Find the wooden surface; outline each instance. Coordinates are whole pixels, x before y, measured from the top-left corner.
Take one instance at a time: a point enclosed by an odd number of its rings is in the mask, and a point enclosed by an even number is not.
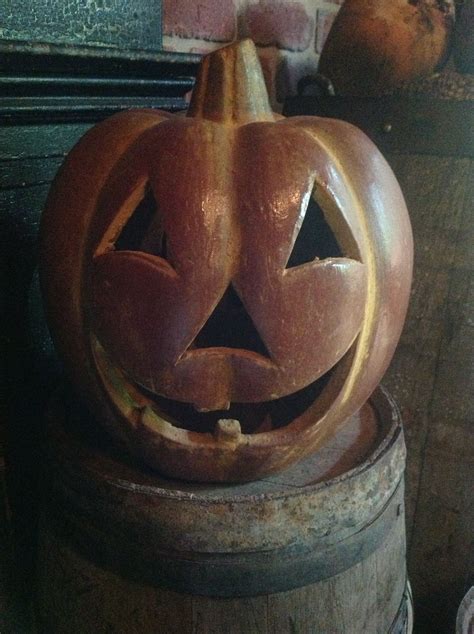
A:
[[[46,497],[40,533],[38,563],[38,609],[44,632],[179,632],[290,633],[386,633],[397,618],[406,583],[403,484],[404,446],[398,417],[379,393],[372,402],[374,416],[352,417],[341,435],[300,466],[255,483],[232,485],[201,485],[165,480],[111,452],[88,444],[85,436],[73,438],[72,430],[53,435],[50,462],[56,463],[45,482]],[[225,598],[214,580],[222,578],[219,567],[231,578],[234,569],[242,571]],[[329,545],[338,555],[336,568],[319,564],[316,554],[328,552]],[[362,536],[364,540],[355,557],[344,547]],[[191,579],[175,577],[186,559]],[[378,538],[372,532],[383,517],[385,522]],[[161,570],[165,555],[172,572]],[[200,561],[200,580],[192,574]],[[295,580],[293,570],[296,564],[301,574]],[[314,569],[308,572],[307,562],[315,562]]]
[[[135,0],[124,2],[116,2],[104,9],[73,0],[66,3],[54,3],[45,5],[42,1],[32,0],[26,5],[16,0],[6,0],[4,7],[5,12],[2,33],[3,45],[28,42],[37,44],[37,48],[44,53],[47,49],[47,45],[67,45],[80,49],[85,46],[121,49],[122,57],[129,57],[128,52],[136,49],[156,52],[161,50],[161,2],[156,2],[152,5],[142,0]]]
[[[386,537],[384,545],[359,564],[331,579],[287,592],[247,598],[215,598],[186,595],[163,589],[159,589],[126,580],[82,557],[65,541],[43,531],[40,559],[46,549],[47,567],[44,573],[44,583],[40,591],[44,634],[93,634],[101,632],[136,634],[223,634],[336,634],[387,634],[399,609],[405,586],[405,575],[400,573],[403,567],[405,549],[403,511]]]
[[[473,282],[474,230],[474,162],[466,158],[408,155],[391,155],[389,159],[401,184],[411,216],[415,241],[415,269],[413,291],[406,325],[394,360],[384,382],[394,395],[401,408],[405,426],[408,453],[407,468],[407,534],[409,545],[408,567],[413,588],[418,622],[429,633],[453,631],[457,607],[469,586],[473,584],[474,566],[474,506],[473,502],[474,462],[473,394],[474,390]]]
[[[453,84],[460,83],[459,91],[469,92],[469,100],[435,99],[431,96],[420,94],[390,96],[378,98],[350,97],[317,97],[306,96],[289,98],[285,103],[285,114],[290,115],[313,114],[317,112],[320,116],[344,119],[364,130],[386,157],[394,153],[474,157],[474,77],[470,75],[454,75]],[[438,91],[450,92],[449,79],[440,75]]]

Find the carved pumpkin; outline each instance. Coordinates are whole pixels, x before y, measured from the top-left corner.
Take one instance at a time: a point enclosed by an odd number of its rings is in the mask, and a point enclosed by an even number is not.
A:
[[[171,476],[199,480],[247,480],[278,470],[314,450],[366,401],[388,365],[401,330],[408,300],[412,261],[411,233],[404,201],[392,172],[373,144],[357,129],[345,123],[313,117],[285,119],[271,112],[253,43],[246,41],[215,51],[204,59],[186,118],[153,111],[134,111],[117,115],[93,128],[70,153],[52,188],[42,222],[42,282],[51,328],[70,376],[100,422],[148,464]]]

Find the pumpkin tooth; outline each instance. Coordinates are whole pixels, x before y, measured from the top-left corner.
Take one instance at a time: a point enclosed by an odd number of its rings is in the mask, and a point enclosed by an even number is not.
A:
[[[240,421],[233,419],[219,419],[216,424],[214,432],[214,436],[219,443],[223,443],[238,444],[242,436]]]

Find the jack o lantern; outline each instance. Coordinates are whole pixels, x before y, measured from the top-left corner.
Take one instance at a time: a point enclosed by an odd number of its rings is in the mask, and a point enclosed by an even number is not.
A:
[[[112,117],[89,131],[69,155],[53,185],[41,226],[41,279],[50,326],[70,377],[99,421],[134,454],[169,476],[204,481],[235,481],[253,479],[284,468],[315,449],[366,401],[387,367],[400,333],[408,301],[412,262],[412,237],[401,190],[385,160],[363,133],[346,123],[313,117],[286,119],[271,112],[254,44],[247,40],[218,50],[204,58],[186,118],[155,111],[130,111]]]

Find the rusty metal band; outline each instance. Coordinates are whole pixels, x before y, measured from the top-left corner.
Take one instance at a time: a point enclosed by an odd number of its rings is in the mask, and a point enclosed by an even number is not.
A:
[[[357,528],[355,532],[345,539],[319,547],[289,547],[265,551],[245,553],[189,553],[164,551],[154,548],[150,554],[131,536],[126,545],[116,539],[106,526],[98,527],[69,512],[65,506],[50,504],[47,520],[60,539],[67,539],[83,556],[98,565],[137,582],[150,584],[179,592],[217,597],[242,597],[286,591],[318,582],[336,575],[350,568],[370,555],[386,540],[403,504],[403,483],[400,482],[395,492],[383,509],[369,524]]]

